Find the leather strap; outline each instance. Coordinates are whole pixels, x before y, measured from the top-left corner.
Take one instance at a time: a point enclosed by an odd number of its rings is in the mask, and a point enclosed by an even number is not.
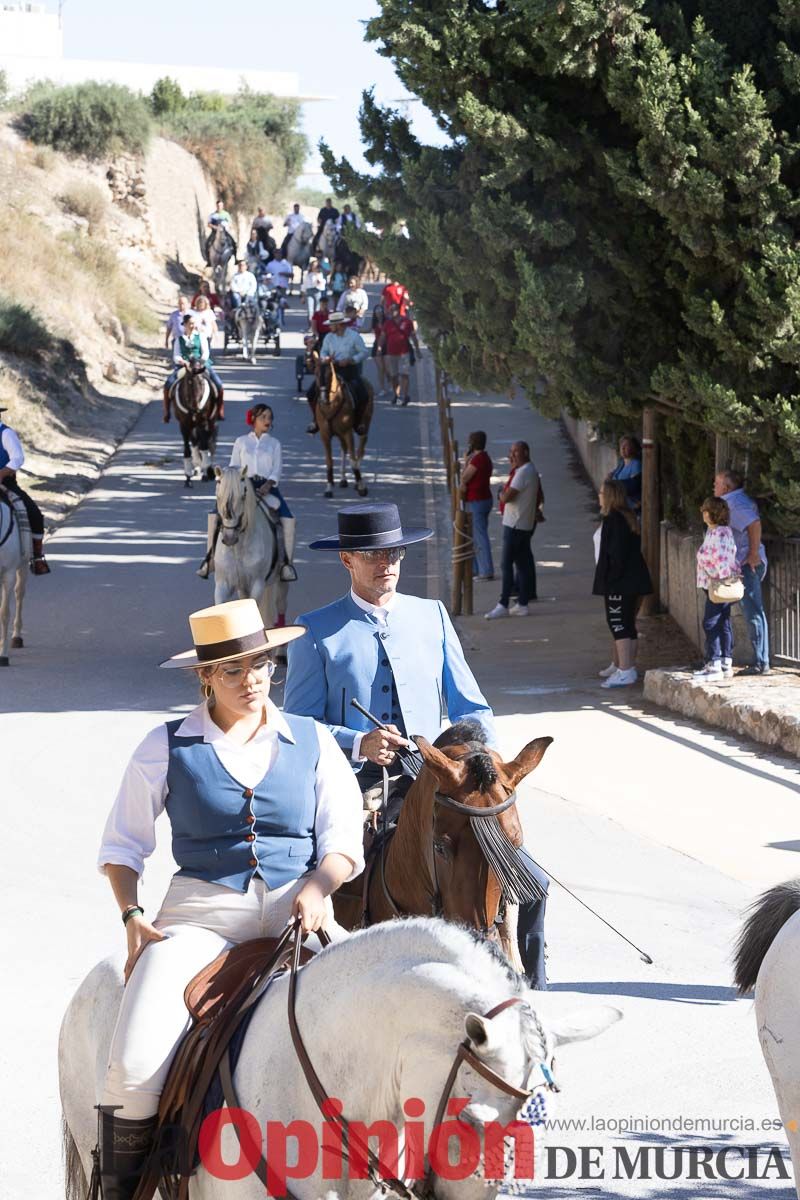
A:
[[[464,815],[477,818],[486,818],[499,815],[509,809],[516,801],[516,795],[515,791],[504,801],[497,805],[485,808],[464,804],[448,796],[437,791],[435,795],[436,802],[446,808]]]

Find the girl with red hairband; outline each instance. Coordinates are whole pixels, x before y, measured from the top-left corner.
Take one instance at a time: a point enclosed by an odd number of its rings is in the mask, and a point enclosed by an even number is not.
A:
[[[297,576],[293,563],[296,530],[296,522],[279,488],[282,471],[282,454],[280,441],[269,433],[274,423],[273,409],[263,402],[252,406],[246,413],[246,422],[251,431],[237,438],[232,449],[230,466],[247,469],[247,475],[256,492],[261,510],[274,524],[278,545],[281,582],[296,582]],[[210,539],[209,551],[198,574],[207,579],[219,529],[218,518]],[[280,612],[275,626],[280,627],[285,624],[285,613]]]

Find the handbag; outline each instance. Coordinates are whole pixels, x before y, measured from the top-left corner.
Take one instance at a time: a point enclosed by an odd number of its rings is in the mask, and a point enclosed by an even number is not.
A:
[[[732,576],[726,579],[716,581],[710,580],[708,588],[708,596],[712,603],[719,604],[733,603],[741,600],[744,595],[744,585],[740,577]]]

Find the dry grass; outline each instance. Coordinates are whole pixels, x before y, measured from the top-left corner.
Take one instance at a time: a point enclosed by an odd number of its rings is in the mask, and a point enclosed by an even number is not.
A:
[[[40,146],[35,148],[31,156],[31,160],[34,166],[44,171],[49,172],[53,170],[58,160],[55,152],[49,146]]]
[[[60,203],[66,211],[82,218],[88,222],[89,230],[92,234],[96,233],[102,226],[107,216],[109,207],[107,197],[96,185],[90,182],[74,182],[65,189],[58,198]]]

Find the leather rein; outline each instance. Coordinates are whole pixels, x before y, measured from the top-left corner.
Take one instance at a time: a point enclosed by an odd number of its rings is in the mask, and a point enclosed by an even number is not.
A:
[[[294,1049],[313,1098],[325,1119],[338,1127],[342,1137],[343,1156],[349,1160],[354,1154],[365,1164],[370,1180],[384,1194],[388,1191],[405,1200],[434,1200],[433,1184],[437,1174],[429,1163],[421,1184],[407,1183],[395,1176],[383,1161],[359,1135],[355,1134],[347,1118],[333,1110],[329,1096],[313,1065],[300,1032],[296,1011],[297,986],[303,937],[300,931],[300,921],[297,917],[287,928],[281,938],[273,957],[278,958],[294,937],[291,955],[288,994],[288,1020]],[[501,1092],[521,1101],[528,1100],[538,1089],[558,1090],[554,1082],[545,1071],[545,1082],[530,1088],[518,1088],[482,1061],[473,1051],[471,1039],[467,1036],[458,1046],[436,1110],[434,1129],[440,1126],[461,1065],[465,1063]],[[232,1077],[229,1054],[227,1050],[221,1061],[219,1071],[225,1102],[229,1109],[241,1108]],[[511,997],[496,1005],[483,1015],[484,1020],[490,1020],[512,1006],[526,1003],[521,997]],[[267,1161],[262,1153],[259,1162],[252,1166],[253,1172],[267,1188]],[[321,929],[318,936],[324,948],[331,943],[329,936]],[[298,1200],[282,1180],[287,1200]],[[238,1139],[240,1129],[234,1127]]]

